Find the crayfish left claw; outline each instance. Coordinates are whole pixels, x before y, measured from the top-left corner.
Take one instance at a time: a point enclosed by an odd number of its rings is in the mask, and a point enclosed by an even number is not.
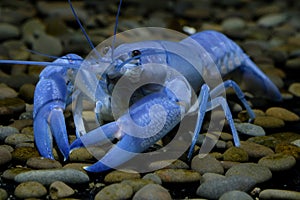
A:
[[[56,142],[58,147],[60,151],[63,155],[65,159],[65,160],[69,157],[70,147],[69,148],[68,134],[67,134],[65,122],[63,112],[61,109],[53,109],[50,114],[50,127]]]
[[[50,112],[45,109],[40,111],[39,115],[40,114],[48,115],[48,120],[42,117],[37,117],[34,121],[34,130],[35,134],[34,134],[36,145],[39,151],[42,156],[47,158],[54,159],[54,157],[52,151],[52,145],[53,147],[52,140],[52,134],[54,137],[58,147],[66,160],[68,158],[70,149],[69,147],[68,136],[67,134],[63,112],[61,109],[57,108],[53,108]]]

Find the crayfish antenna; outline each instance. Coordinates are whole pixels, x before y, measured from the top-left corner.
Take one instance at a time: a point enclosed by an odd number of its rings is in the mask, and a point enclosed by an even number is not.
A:
[[[114,52],[116,39],[116,35],[118,26],[118,22],[121,8],[122,2],[122,0],[120,0],[117,12],[115,25],[114,28],[114,34],[112,44],[112,50],[111,59],[113,62]]]
[[[70,7],[75,18],[77,22],[80,27],[80,28],[89,44],[89,46],[92,48],[90,49],[94,49],[95,48],[91,40],[85,30],[75,10],[71,2],[71,0],[68,0]]]

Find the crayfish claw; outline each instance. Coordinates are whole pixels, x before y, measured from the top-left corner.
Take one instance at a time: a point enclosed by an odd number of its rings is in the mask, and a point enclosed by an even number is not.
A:
[[[50,114],[49,118],[51,131],[55,140],[60,151],[64,157],[65,161],[69,156],[70,149],[69,145],[68,136],[65,123],[63,112],[63,110],[58,108],[54,108],[50,113]]]

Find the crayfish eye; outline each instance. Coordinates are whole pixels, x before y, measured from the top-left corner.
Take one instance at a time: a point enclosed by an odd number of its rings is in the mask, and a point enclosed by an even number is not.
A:
[[[134,57],[142,54],[141,53],[139,50],[134,50],[131,52],[131,56]]]

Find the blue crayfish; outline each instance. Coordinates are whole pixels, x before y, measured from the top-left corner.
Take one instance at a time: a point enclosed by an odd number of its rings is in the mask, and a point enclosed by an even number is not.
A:
[[[196,113],[196,117],[188,158],[192,156],[193,150],[202,125],[205,113],[219,106],[224,110],[225,116],[231,129],[235,145],[240,146],[239,139],[226,99],[222,95],[227,88],[233,88],[249,115],[250,120],[254,119],[255,115],[248,104],[242,91],[234,81],[230,80],[222,81],[222,78],[233,72],[241,77],[247,89],[257,95],[267,97],[273,100],[281,100],[281,95],[278,89],[269,79],[249,58],[238,45],[221,33],[214,31],[204,31],[192,35],[177,42],[161,40],[152,40],[124,43],[114,48],[116,36],[113,38],[112,47],[102,49],[96,48],[89,42],[93,49],[88,59],[83,60],[79,55],[69,54],[58,59],[51,63],[43,62],[0,60],[0,63],[21,64],[33,64],[47,66],[42,72],[34,94],[34,134],[36,146],[43,157],[53,158],[52,149],[52,135],[66,160],[69,155],[70,151],[76,148],[100,145],[118,139],[119,141],[95,164],[85,168],[87,171],[98,172],[118,167],[146,150],[172,130],[186,115]],[[102,124],[102,120],[116,120],[93,129],[87,133],[82,115],[85,100],[94,103],[96,123]],[[65,108],[73,101],[73,114],[78,138],[70,146],[63,113]],[[86,37],[88,38],[70,2],[74,14]],[[124,97],[129,93],[130,98]]]

